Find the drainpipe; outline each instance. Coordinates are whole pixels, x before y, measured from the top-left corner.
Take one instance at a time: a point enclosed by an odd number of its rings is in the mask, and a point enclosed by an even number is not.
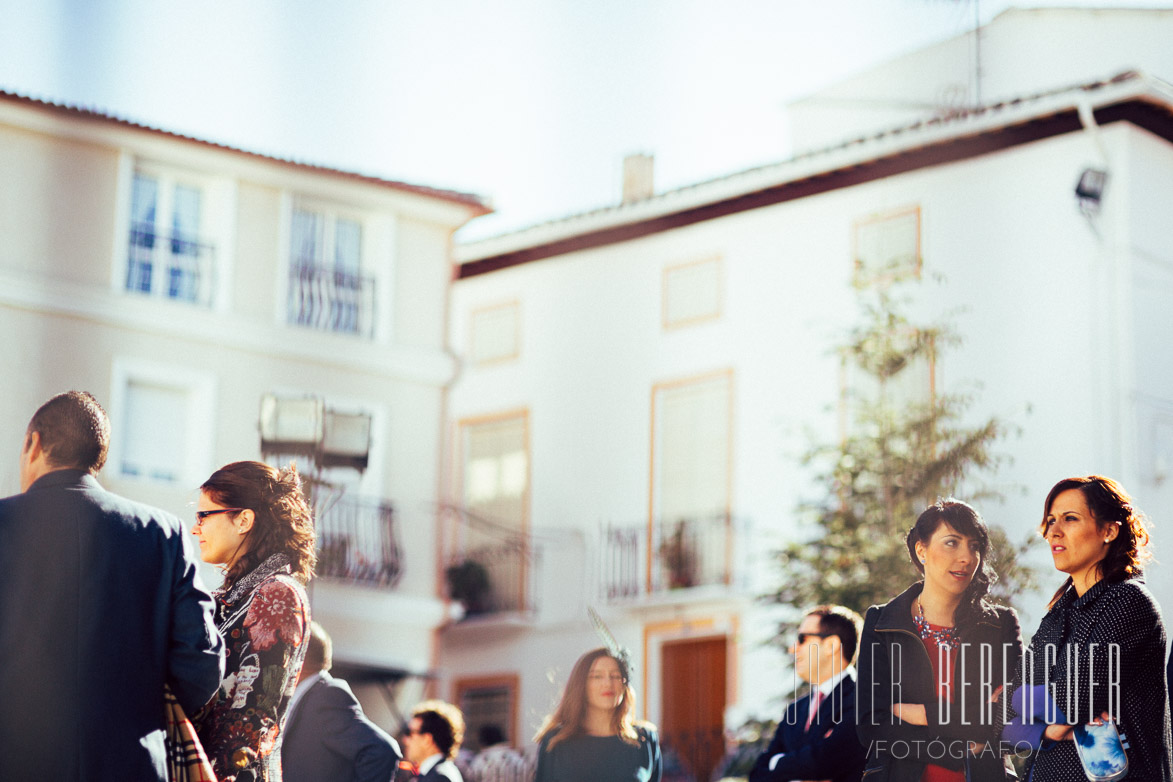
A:
[[[435,517],[435,541],[436,595],[443,595],[445,590],[444,575],[445,564],[443,555],[451,541],[446,539],[449,533],[445,509],[448,490],[452,487],[452,470],[455,456],[452,452],[448,415],[451,391],[460,378],[463,367],[461,356],[451,346],[450,322],[452,307],[453,284],[458,277],[459,266],[453,262],[450,278],[446,286],[444,300],[442,350],[450,359],[452,368],[451,376],[440,386],[440,439],[437,496],[439,501]],[[459,603],[445,598],[445,618],[441,626],[434,631],[434,659],[439,653],[439,633],[441,629],[463,618],[463,608]],[[454,231],[449,234],[448,249],[449,259],[453,257]],[[433,668],[438,660],[433,659]]]
[[[1100,131],[1100,127],[1094,118],[1094,110],[1086,96],[1081,96],[1077,105],[1078,115],[1085,132],[1093,142],[1099,153],[1104,170],[1109,170],[1109,156]]]

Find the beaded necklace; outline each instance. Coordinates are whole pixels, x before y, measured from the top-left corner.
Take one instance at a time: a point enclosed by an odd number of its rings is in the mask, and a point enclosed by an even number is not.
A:
[[[916,602],[917,612],[913,619],[919,635],[922,640],[932,638],[939,647],[949,650],[957,648],[960,642],[960,638],[956,627],[949,627],[933,630],[924,617],[923,608],[918,597]]]

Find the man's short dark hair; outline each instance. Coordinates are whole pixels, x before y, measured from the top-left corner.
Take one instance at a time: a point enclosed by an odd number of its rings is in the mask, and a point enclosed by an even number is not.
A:
[[[70,391],[55,396],[42,405],[33,415],[26,432],[25,447],[33,431],[38,434],[49,465],[57,469],[80,469],[95,475],[104,466],[109,448],[110,426],[106,412],[90,393],[79,391]]]
[[[828,636],[837,636],[841,641],[843,658],[849,664],[853,662],[857,651],[859,637],[862,629],[863,621],[860,615],[851,609],[837,605],[822,605],[811,610],[805,615],[818,617],[820,621],[820,632]]]
[[[303,669],[309,672],[328,671],[332,666],[332,641],[329,635],[317,621],[310,621],[308,643],[303,665]]]
[[[478,729],[478,742],[481,748],[487,747],[502,743],[507,740],[501,728],[496,723],[485,723]]]
[[[429,700],[418,704],[413,711],[412,716],[420,719],[420,733],[430,734],[441,753],[447,760],[454,757],[462,742],[465,726],[463,716],[460,710],[451,704],[437,700]]]

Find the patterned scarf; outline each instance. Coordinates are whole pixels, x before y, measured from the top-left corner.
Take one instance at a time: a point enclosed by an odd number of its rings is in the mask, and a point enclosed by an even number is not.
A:
[[[217,590],[213,593],[214,597],[222,602],[230,605],[238,602],[241,598],[250,593],[262,582],[274,574],[283,570],[290,572],[290,559],[287,554],[280,552],[271,555],[263,561],[254,569],[234,583],[230,589],[226,591],[222,588]]]

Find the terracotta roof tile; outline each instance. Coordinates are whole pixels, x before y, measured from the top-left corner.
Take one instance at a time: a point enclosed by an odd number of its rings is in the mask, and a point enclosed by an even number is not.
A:
[[[408,183],[272,155],[268,155],[233,146],[171,131],[115,115],[96,107],[58,102],[41,98],[37,98],[0,88],[0,99],[43,109],[67,116],[98,121],[135,129],[258,159],[288,165],[326,175],[338,177],[460,204],[471,208],[480,215],[491,213],[492,209],[487,200],[480,195]]]

